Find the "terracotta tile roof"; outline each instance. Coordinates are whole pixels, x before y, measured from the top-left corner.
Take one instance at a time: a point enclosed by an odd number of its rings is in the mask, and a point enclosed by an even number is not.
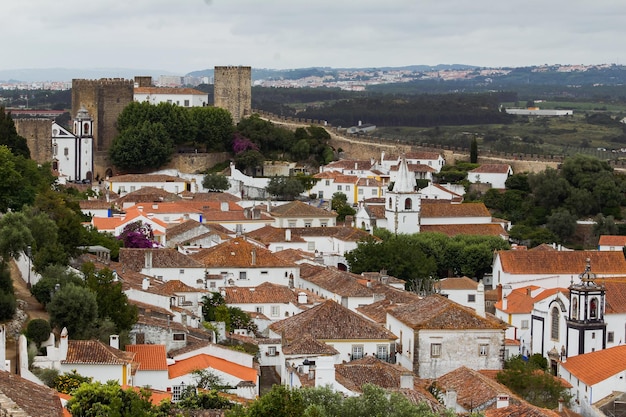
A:
[[[258,372],[256,369],[244,366],[213,356],[205,354],[200,354],[189,358],[178,361],[173,364],[168,366],[168,372],[170,380],[190,373],[195,370],[200,370],[210,368],[229,374],[243,381],[250,381],[256,384],[258,379]]]
[[[305,278],[301,278],[335,294],[345,297],[372,297],[373,293],[372,289],[359,283],[360,276],[346,271],[341,271],[333,267],[329,267],[320,270],[316,273]]]
[[[507,297],[507,309],[502,311],[511,314],[528,314],[532,312],[534,304],[555,294],[560,292],[568,296],[569,290],[565,288],[557,288],[543,289],[537,286],[528,286],[526,287],[518,288],[511,291]],[[502,300],[500,300],[495,303],[495,308],[502,310]]]
[[[223,288],[224,293],[224,299],[227,304],[240,304],[263,303],[281,303],[285,304],[290,303],[296,304],[297,297],[293,290],[285,286],[265,282],[255,287],[227,287]]]
[[[206,225],[199,222],[195,220],[187,220],[180,223],[169,225],[167,229],[166,228],[166,233],[168,237],[172,236],[174,237],[181,234],[191,231],[195,229],[204,230],[204,232],[209,232],[210,228]]]
[[[508,237],[508,233],[504,229],[501,224],[448,224],[444,225],[420,225],[420,231],[426,233],[442,233],[450,237],[453,237],[459,235],[471,235],[494,236],[501,236]]]
[[[357,307],[356,311],[369,319],[374,322],[382,325],[386,325],[387,313],[388,308],[397,306],[392,301],[387,299],[385,299],[369,304],[362,306]]]
[[[203,268],[204,265],[191,257],[181,253],[177,250],[172,248],[120,248],[119,253],[119,261],[124,267],[137,272],[141,270],[145,265],[146,253],[152,252],[152,268]]]
[[[92,209],[107,209],[111,208],[113,204],[110,202],[105,201],[107,200],[96,199],[98,200],[83,200],[79,201],[79,205],[81,209],[85,210]]]
[[[240,237],[236,238],[213,247],[201,250],[189,256],[207,267],[258,268],[268,268],[290,267],[295,265],[280,258],[275,255],[270,251],[262,247],[255,245]]]
[[[457,403],[466,409],[482,410],[495,407],[497,396],[501,394],[509,394],[511,402],[520,403],[520,399],[515,396],[507,387],[473,369],[463,366],[455,370],[447,373],[439,377],[436,382],[436,385],[445,392],[452,390],[457,391]]]
[[[539,245],[528,250],[535,251],[558,251],[555,247],[551,245],[546,243],[543,243]],[[515,250],[526,250],[526,246],[517,246]]]
[[[622,278],[618,278],[614,279],[596,279],[596,283],[604,286],[606,290],[606,307],[605,314],[621,314],[626,313],[626,279]]]
[[[0,371],[0,392],[13,401],[25,414],[21,414],[19,410],[11,408],[8,404],[4,404],[3,411],[7,411],[9,415],[19,416],[26,415],[34,417],[60,417],[64,416],[64,410],[58,393],[49,387],[32,382],[10,372]]]
[[[260,242],[267,244],[275,242],[287,242],[286,235],[288,229],[281,228],[277,228],[270,225],[266,225],[266,226],[250,232],[246,233],[247,236]],[[290,241],[295,242],[305,242],[305,240],[298,236],[292,233],[291,236]]]
[[[156,95],[160,94],[169,95],[195,95],[208,96],[208,93],[203,92],[199,90],[191,88],[180,87],[134,87],[134,94],[143,94]]]
[[[416,293],[399,289],[383,283],[377,280],[359,279],[358,281],[361,285],[365,286],[371,290],[375,298],[379,298],[383,297],[392,302],[398,304],[406,304],[421,299]]]
[[[626,246],[626,236],[616,235],[601,235],[599,239],[599,243],[597,243],[601,246],[613,246],[615,247]]]
[[[308,261],[313,262],[315,258],[310,252],[306,252],[300,249],[283,249],[285,250],[274,252],[274,254],[279,258],[291,263],[297,263],[301,261]]]
[[[300,338],[307,334],[320,341],[345,340],[361,340],[365,339],[391,341],[396,340],[397,336],[377,324],[372,322],[331,300],[323,303],[296,315],[270,325],[271,330],[281,335],[288,341]]]
[[[525,402],[500,408],[494,408],[484,411],[484,416],[487,417],[559,417],[561,414],[549,409],[541,408]]]
[[[507,164],[481,164],[480,166],[468,172],[475,173],[490,173],[507,174],[511,168],[511,166]]]
[[[339,353],[338,351],[328,344],[316,340],[310,335],[306,333],[303,337],[292,340],[282,346],[283,352],[286,355],[335,355]]]
[[[208,192],[204,193],[191,193],[191,199],[197,201],[232,201],[236,202],[241,201],[241,198],[237,196],[227,192]]]
[[[208,293],[210,291],[193,287],[192,287],[179,280],[170,280],[160,285],[155,285],[156,292],[163,295],[173,295],[181,293]]]
[[[175,194],[160,188],[151,186],[146,186],[128,193],[122,197],[115,200],[116,204],[121,207],[126,203],[143,203],[156,202],[177,201],[181,200],[181,197]]]
[[[270,216],[279,217],[320,217],[324,218],[335,217],[338,215],[333,211],[329,211],[319,208],[313,206],[297,200],[271,208]]]
[[[380,187],[384,185],[379,181],[373,178],[359,178],[356,184],[360,187]]]
[[[572,274],[577,276],[585,270],[587,259],[590,259],[592,272],[596,274],[607,275],[626,275],[626,260],[622,251],[515,251],[511,251],[497,251],[495,256],[499,256],[504,272],[515,274]]]
[[[441,156],[440,154],[435,152],[421,151],[416,151],[414,152],[408,152],[404,154],[405,158],[408,160],[438,160]],[[385,154],[385,160],[396,160],[400,157],[398,155],[390,154],[389,155]]]
[[[386,218],[386,213],[385,206],[383,205],[371,205],[369,204],[364,206],[370,217],[370,218],[375,219],[382,219]]]
[[[436,285],[439,288],[443,290],[476,290],[478,285],[477,282],[465,276],[461,277],[454,277],[441,279]]]
[[[66,359],[60,362],[64,364],[83,364],[106,365],[124,365],[132,362],[135,355],[133,352],[125,352],[114,348],[97,340],[69,340],[67,355]]]
[[[168,370],[167,359],[165,345],[147,344],[141,344],[137,345],[126,345],[125,350],[136,354],[134,360],[139,363],[139,370],[146,371],[164,371]]]
[[[300,277],[302,278],[306,278],[318,273],[327,268],[326,266],[319,264],[302,263],[301,265],[300,263]]]
[[[186,180],[179,177],[161,174],[124,174],[126,175],[113,176],[108,179],[109,183],[114,184],[114,183],[135,182],[149,183],[178,182],[186,182]]]
[[[490,212],[482,202],[478,202],[455,204],[443,204],[431,203],[432,200],[424,199],[421,205],[421,214],[422,218],[434,218],[457,217],[487,217],[491,218]]]
[[[147,214],[158,214],[162,215],[171,214],[200,214],[202,211],[189,202],[190,201],[180,200],[181,201],[165,202],[139,203],[132,207],[142,208],[142,211]]]
[[[390,284],[394,283],[397,284],[402,284],[406,283],[406,281],[389,275],[384,271],[372,272],[362,272],[360,275],[369,280],[371,280],[384,283],[383,280]]]
[[[371,235],[365,231],[355,227],[337,226],[333,226],[329,227],[314,227],[292,228],[291,229],[292,236],[307,237],[332,237],[344,241],[358,242],[370,238],[378,241],[380,239]]]
[[[437,171],[433,168],[427,165],[421,164],[416,164],[408,163],[407,166],[409,172],[428,172],[433,173]],[[398,171],[399,169],[399,164],[394,165],[390,166],[390,171]]]
[[[352,385],[362,392],[363,385],[368,384],[373,384],[385,389],[400,388],[401,378],[404,374],[413,374],[402,366],[384,362],[372,356],[366,356],[360,359],[341,364],[335,365],[335,373],[352,382]]]
[[[506,329],[507,324],[490,315],[486,317],[482,317],[476,314],[474,310],[460,305],[440,295],[433,294],[412,303],[405,305],[399,306],[389,310],[390,314],[402,322],[414,329],[453,329],[457,330],[466,329]]]
[[[561,365],[577,378],[588,386],[597,384],[617,374],[626,370],[626,345],[621,345],[568,358],[566,362],[562,362]]]

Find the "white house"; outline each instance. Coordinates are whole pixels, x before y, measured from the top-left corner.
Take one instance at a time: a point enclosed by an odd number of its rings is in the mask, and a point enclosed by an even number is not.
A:
[[[509,176],[514,175],[511,166],[507,164],[481,164],[478,168],[468,171],[468,178],[469,182],[474,183],[491,184],[491,188],[501,189],[506,189],[505,183]]]
[[[359,177],[355,175],[345,175],[339,171],[331,170],[316,173],[313,177],[318,180],[308,192],[310,194],[316,194],[318,199],[322,200],[325,199],[330,201],[335,193],[343,193],[346,197],[346,202],[351,205],[355,204],[357,201],[357,184],[359,180]]]
[[[195,89],[189,88],[159,87],[134,87],[134,101],[139,102],[146,102],[155,105],[162,103],[174,104],[181,107],[203,107],[208,105],[208,93],[203,92]]]
[[[91,225],[101,232],[107,232],[111,233],[115,236],[121,235],[125,228],[131,223],[140,222],[145,225],[150,225],[154,236],[154,241],[160,245],[166,245],[166,231],[168,224],[144,212],[142,208],[138,207],[132,207],[121,215],[110,217],[100,217],[94,216],[91,220]]]
[[[422,199],[447,200],[454,202],[461,202],[465,193],[464,187],[462,185],[450,184],[435,184],[431,182],[425,187],[420,189],[419,192],[422,196]]]
[[[419,165],[425,165],[434,169],[438,174],[445,163],[445,160],[441,154],[436,152],[420,151],[416,152],[410,152],[403,154],[408,164]],[[386,154],[384,150],[381,154],[380,166],[388,171],[391,169],[391,166],[399,164],[401,156]]]
[[[130,352],[134,354],[134,361],[139,364],[134,376],[133,381],[134,386],[140,387],[144,387],[148,386],[154,389],[165,391],[169,387],[168,368],[166,349],[165,345],[155,344],[130,345],[130,344],[125,346],[125,351]]]
[[[111,191],[121,196],[140,189],[144,187],[153,187],[160,188],[170,193],[177,194],[187,191],[192,191],[193,189],[191,182],[183,178],[179,177],[161,174],[127,174],[108,178],[103,181],[104,188]]]
[[[177,280],[190,287],[205,289],[205,279],[207,274],[204,264],[187,255],[181,253],[177,250],[172,248],[121,248],[119,252],[119,262],[126,270],[138,272],[146,276],[153,277],[158,280],[165,281]]]
[[[395,350],[397,363],[414,372],[421,378],[436,378],[461,366],[466,366],[472,369],[502,369],[503,363],[502,352],[504,348],[506,324],[493,316],[464,307],[438,294],[433,294],[412,303],[387,309],[387,328],[399,337]]]
[[[337,213],[333,211],[329,211],[297,200],[277,206],[268,206],[268,214],[274,218],[274,226],[280,228],[313,227],[321,227],[336,226],[336,221]]]
[[[585,416],[598,416],[597,410],[593,408],[600,401],[616,392],[626,392],[626,344],[606,349],[572,357],[560,363],[559,370],[559,375],[572,386],[571,391],[575,401],[580,405],[580,412]]]
[[[598,248],[599,251],[622,251],[626,245],[626,236],[616,235],[601,235],[599,239]]]
[[[461,277],[454,277],[442,279],[435,284],[437,289],[440,294],[457,303],[464,306],[476,309],[477,303],[478,282],[471,279],[465,276]],[[480,295],[484,297],[484,293]]]

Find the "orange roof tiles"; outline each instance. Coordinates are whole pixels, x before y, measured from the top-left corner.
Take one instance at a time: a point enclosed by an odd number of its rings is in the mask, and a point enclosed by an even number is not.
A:
[[[124,365],[133,361],[135,354],[131,352],[126,352],[116,349],[97,340],[69,340],[68,345],[67,358],[60,363],[69,364],[87,364],[110,365]]]
[[[443,290],[476,290],[478,285],[477,282],[465,276],[459,277],[446,278],[439,281],[436,285],[439,288]]]
[[[140,345],[126,345],[126,351],[135,353],[134,361],[139,362],[139,371],[168,371],[166,350],[164,345],[138,344]]]
[[[621,251],[513,251],[497,251],[495,255],[499,257],[504,272],[514,274],[575,274],[576,276],[585,270],[588,258],[591,263],[591,269],[593,273],[607,275],[621,275],[626,274],[626,259]]]
[[[596,283],[605,286],[606,292],[606,314],[621,314],[626,313],[626,279],[622,278],[618,279],[596,279]]]
[[[296,303],[297,297],[291,289],[285,286],[265,282],[255,287],[227,287],[223,289],[225,292],[224,299],[227,304],[270,303]]]
[[[491,215],[489,211],[483,203],[440,204],[432,203],[427,199],[422,200],[421,209],[421,214],[422,218],[432,218],[455,217],[487,217],[491,218]]]
[[[446,392],[452,390],[457,391],[457,403],[467,410],[474,408],[477,409],[484,409],[491,404],[493,406],[498,395],[503,394],[508,394],[512,400],[519,403],[519,399],[505,386],[477,371],[464,366],[462,366],[437,378],[437,385]]]
[[[423,232],[442,233],[450,237],[461,235],[495,236],[501,236],[508,237],[508,233],[504,229],[501,224],[457,224],[435,225],[420,225],[420,231]]]
[[[569,290],[565,288],[555,288],[543,289],[537,286],[526,286],[528,287],[519,288],[512,290],[507,297],[507,306],[506,310],[502,310],[502,300],[497,301],[495,304],[495,308],[510,314],[526,314],[532,312],[534,304],[559,292],[563,293],[567,296],[569,294]]]
[[[24,415],[33,416],[58,417],[64,416],[64,409],[62,405],[59,393],[46,386],[32,382],[10,372],[0,371],[0,392],[5,396],[11,399],[19,409],[17,409],[8,404],[3,399],[2,414],[5,415],[20,416]],[[20,413],[20,408],[25,414]]]
[[[205,354],[201,354],[189,358],[178,361],[174,364],[168,366],[168,374],[170,379],[176,378],[190,373],[195,370],[200,370],[210,368],[229,374],[243,381],[250,381],[256,384],[258,379],[258,373],[256,369],[244,366],[213,356]]]
[[[599,239],[599,243],[597,243],[601,246],[608,246],[621,247],[626,246],[626,236],[618,235],[602,235]]]
[[[588,386],[592,386],[626,370],[626,345],[621,345],[568,358],[567,361],[560,365],[569,371],[573,375]]]
[[[511,170],[511,166],[507,164],[483,164],[476,168],[468,172],[475,173],[492,173],[507,174]]]
[[[209,267],[257,268],[274,267],[290,267],[295,265],[278,257],[268,250],[264,248],[252,244],[243,238],[236,238],[211,248],[203,249],[189,257]]]
[[[319,208],[313,206],[297,200],[272,208],[271,207],[270,215],[277,217],[320,217],[325,218],[330,217],[334,218],[338,215],[333,211],[329,211]]]
[[[144,182],[142,183],[155,182],[159,183],[166,182],[188,182],[184,179],[179,177],[161,174],[127,174],[111,177],[107,180],[112,184],[114,183],[133,182]]]

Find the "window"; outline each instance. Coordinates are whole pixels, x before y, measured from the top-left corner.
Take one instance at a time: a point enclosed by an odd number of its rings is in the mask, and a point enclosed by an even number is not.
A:
[[[136,187],[134,186],[130,186],[130,192],[134,192],[136,189]]]
[[[288,227],[293,228],[297,227],[296,226],[296,221],[288,221]]]
[[[268,271],[261,271],[261,275],[268,275]]]
[[[412,200],[410,198],[406,198],[405,201],[405,210],[411,210],[412,208]]]
[[[64,156],[66,156],[66,158],[69,154],[69,148],[65,147],[64,150]]]
[[[614,341],[614,332],[608,332],[607,337],[607,342],[609,343],[613,343]]]
[[[350,191],[350,186],[348,185],[346,185],[345,188],[346,191]]]
[[[467,302],[470,303],[474,303],[475,301],[475,294],[468,294],[467,297]]]
[[[257,306],[255,309],[256,313],[263,314],[263,306]]]
[[[377,194],[377,189],[372,189],[371,191],[371,195],[377,195],[378,193]]]
[[[529,327],[529,320],[522,320],[521,323],[521,328],[524,329],[528,329]]]
[[[325,185],[328,186],[330,185],[330,180],[325,180]]]
[[[574,297],[572,301],[572,308],[571,317],[575,320],[579,319],[578,318],[578,298],[576,297]]]
[[[245,280],[247,279],[247,275],[246,271],[240,271],[239,274],[239,279],[241,280]]]
[[[216,288],[216,283],[213,281],[212,280],[209,284],[209,287],[212,288]]]
[[[304,226],[307,227],[311,227],[312,221],[310,220],[305,220]]]
[[[392,206],[392,198],[390,197],[388,201],[388,208],[390,208],[391,210]]]
[[[185,270],[184,269],[180,269],[179,272],[179,274],[184,274],[185,272]]]
[[[352,348],[352,354],[351,359],[354,360],[360,359],[363,358],[363,349],[364,351],[363,345],[353,345]]]
[[[386,362],[389,358],[388,346],[386,345],[377,345],[377,358]]]
[[[279,306],[271,306],[271,316],[274,317],[278,317],[280,313],[280,309]]]
[[[487,344],[483,344],[479,345],[479,356],[487,356],[488,354],[489,349],[489,345]]]
[[[315,242],[308,242],[307,245],[307,250],[310,251],[314,251],[315,249]]]
[[[337,185],[337,189],[338,191],[342,191],[342,185]]]
[[[190,101],[188,100],[184,100],[184,105],[185,107],[189,107],[190,103]]]
[[[172,335],[172,339],[175,341],[185,341],[186,338],[184,333],[175,333]]]
[[[440,357],[441,355],[442,345],[439,343],[431,343],[430,348],[431,353],[431,357]]]
[[[556,306],[552,308],[551,313],[551,339],[554,340],[559,340],[559,310]]]
[[[318,193],[318,197],[319,199],[323,199],[324,197],[323,191],[321,189]]]
[[[596,299],[595,297],[591,299],[589,306],[590,315],[589,316],[590,319],[596,319],[598,318],[597,303],[597,297]]]
[[[172,386],[172,402],[176,402],[180,401],[183,393],[185,389],[185,385],[176,385]]]
[[[326,222],[320,222],[320,227],[327,227],[328,225],[328,223]]]
[[[364,190],[361,188],[359,188],[358,191],[358,195],[362,195],[364,194]]]
[[[276,356],[276,346],[269,346],[268,349],[268,356]]]

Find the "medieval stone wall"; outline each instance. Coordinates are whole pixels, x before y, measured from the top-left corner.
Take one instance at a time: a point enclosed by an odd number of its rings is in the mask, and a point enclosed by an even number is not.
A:
[[[174,155],[170,163],[160,169],[176,169],[182,173],[191,174],[201,173],[218,163],[230,160],[231,156],[228,152],[221,153],[181,153]]]
[[[27,140],[27,144],[31,154],[31,158],[39,164],[41,164],[52,161],[52,143],[51,139],[52,131],[52,120],[47,118],[27,119],[15,118],[14,123],[18,134]]]
[[[247,66],[216,66],[214,69],[214,106],[228,110],[231,114],[235,125],[243,118],[251,115],[251,67]]]

